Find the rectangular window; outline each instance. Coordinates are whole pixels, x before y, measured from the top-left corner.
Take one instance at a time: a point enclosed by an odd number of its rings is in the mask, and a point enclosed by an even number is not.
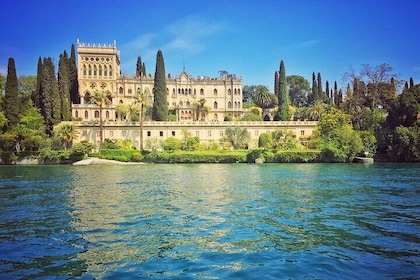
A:
[[[163,138],[163,131],[161,131],[159,133],[161,138],[162,136]]]
[[[196,131],[195,134],[198,138],[200,136],[200,132],[198,131]]]
[[[211,137],[212,135],[212,131],[208,131],[208,136]]]
[[[304,136],[305,135],[305,131],[303,130],[301,130],[301,136]]]
[[[220,131],[219,133],[220,137],[223,137],[224,135],[224,131]]]
[[[85,130],[83,130],[82,135],[84,137],[88,136],[87,135],[87,131]]]
[[[175,131],[172,131],[172,136],[175,136]]]
[[[255,136],[259,136],[259,131],[255,131]]]
[[[110,131],[109,133],[110,137],[113,137],[114,135],[114,131]]]
[[[151,135],[151,131],[147,131],[147,136],[150,137]]]

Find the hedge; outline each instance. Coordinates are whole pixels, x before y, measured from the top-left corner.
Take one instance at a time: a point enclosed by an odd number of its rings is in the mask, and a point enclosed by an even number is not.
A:
[[[161,163],[227,163],[246,162],[247,150],[211,150],[189,151],[180,151],[168,152],[157,152],[146,154],[143,159],[146,161]]]
[[[101,154],[100,152],[99,158],[104,159],[115,160],[119,161],[126,162],[130,161],[132,157],[132,151],[128,150],[120,149],[102,149]]]

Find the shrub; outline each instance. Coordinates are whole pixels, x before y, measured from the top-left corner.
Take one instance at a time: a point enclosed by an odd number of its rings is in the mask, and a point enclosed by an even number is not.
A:
[[[139,152],[134,152],[133,154],[132,152],[131,160],[136,162],[140,162],[143,161],[143,155]]]
[[[99,158],[104,159],[115,160],[125,162],[131,160],[132,154],[133,153],[129,150],[119,149],[102,149],[101,153],[99,156]]]
[[[174,137],[170,137],[166,139],[165,139],[162,144],[163,148],[165,151],[169,151],[180,150],[182,147],[182,141],[179,139]]]
[[[277,151],[276,155],[275,156],[276,162],[283,163],[301,163],[314,162],[318,162],[320,159],[320,151],[314,150],[290,150],[286,151]]]
[[[74,155],[86,155],[91,153],[92,151],[96,146],[96,145],[85,140],[82,141],[73,145],[71,149],[71,154]]]
[[[258,147],[265,149],[269,149],[273,148],[273,142],[272,133],[268,132],[264,132],[266,133],[262,133],[259,137],[258,143]]]
[[[259,115],[252,113],[248,113],[244,115],[241,119],[241,121],[262,121],[262,117]]]
[[[224,121],[232,121],[233,119],[234,118],[230,115],[226,115],[224,118]]]

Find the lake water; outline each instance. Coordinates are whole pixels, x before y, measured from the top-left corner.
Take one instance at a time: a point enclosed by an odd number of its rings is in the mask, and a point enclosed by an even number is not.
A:
[[[173,279],[379,279],[420,279],[420,164],[225,164],[151,165],[80,166],[0,166],[0,279],[40,278],[69,279],[142,279],[146,278]]]

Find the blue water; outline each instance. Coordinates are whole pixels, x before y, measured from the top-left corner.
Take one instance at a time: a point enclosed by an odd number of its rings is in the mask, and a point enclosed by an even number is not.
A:
[[[29,279],[142,279],[146,278],[167,279],[407,279],[420,279],[420,164],[266,164],[262,165],[240,164],[198,164],[192,165],[38,166],[0,166],[0,279]]]

